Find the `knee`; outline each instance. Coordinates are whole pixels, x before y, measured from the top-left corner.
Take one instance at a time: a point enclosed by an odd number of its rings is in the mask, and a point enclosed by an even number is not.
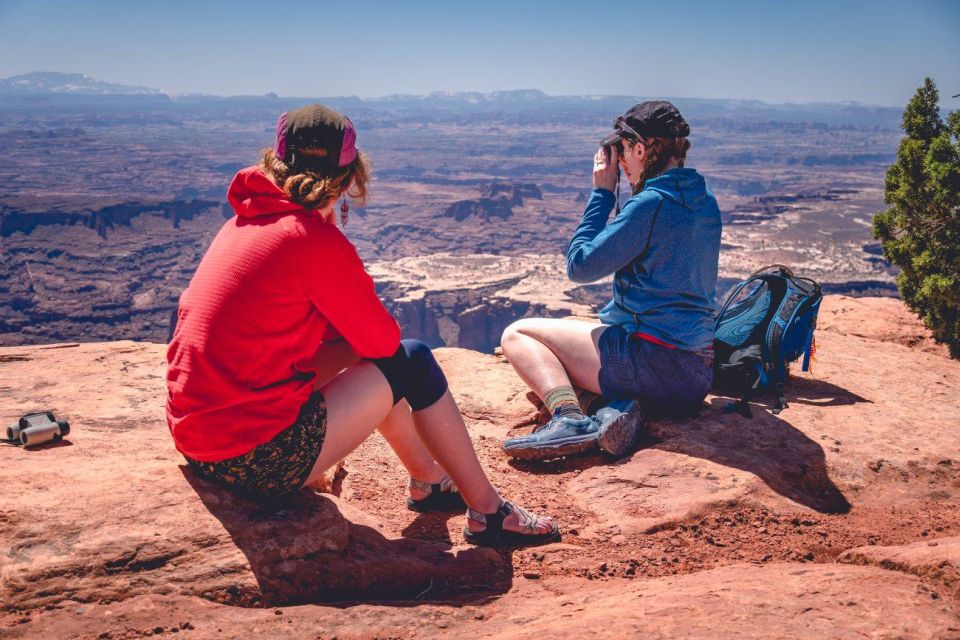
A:
[[[429,346],[420,340],[412,339],[405,339],[401,341],[401,348],[412,371],[422,372],[438,365]]]
[[[436,360],[429,346],[418,340],[403,340],[400,347],[406,352],[409,365],[408,375],[409,379],[405,385],[404,396],[414,412],[428,407],[435,403],[447,391],[448,385],[444,374]]]
[[[403,351],[406,362],[407,374],[418,378],[434,376],[437,371],[440,371],[440,366],[427,344],[421,340],[400,340],[400,349]]]
[[[395,403],[402,399],[406,399],[414,411],[429,407],[447,391],[447,381],[429,347],[420,340],[402,340],[397,352],[390,358],[371,361],[382,371],[393,391]]]
[[[515,321],[505,328],[501,337],[501,344],[502,348],[507,349],[523,335],[524,328],[528,327],[533,319],[531,318],[524,318]]]

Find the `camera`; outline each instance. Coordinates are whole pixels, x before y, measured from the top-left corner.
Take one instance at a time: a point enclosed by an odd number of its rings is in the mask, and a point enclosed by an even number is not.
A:
[[[618,151],[618,159],[623,156],[623,139],[620,139],[613,143],[608,145],[602,145],[608,165],[612,159],[612,148],[616,147]],[[616,184],[614,190],[616,201],[616,213],[618,216],[621,210],[620,203],[620,192],[621,168],[618,160],[616,164]]]
[[[611,157],[611,149],[615,147],[618,153],[618,156],[622,156],[624,151],[623,146],[623,140],[621,139],[610,145],[603,145],[607,159],[608,161]]]

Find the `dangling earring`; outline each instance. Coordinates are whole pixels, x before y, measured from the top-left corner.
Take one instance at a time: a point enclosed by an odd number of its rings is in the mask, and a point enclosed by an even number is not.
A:
[[[349,217],[349,206],[345,197],[341,203],[340,210],[340,223],[341,227],[345,229],[347,225]]]

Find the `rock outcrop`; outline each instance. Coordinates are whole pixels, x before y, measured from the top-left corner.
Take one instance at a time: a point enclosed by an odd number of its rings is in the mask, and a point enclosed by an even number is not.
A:
[[[902,546],[885,547],[871,546],[854,548],[844,553],[838,560],[845,563],[879,567],[884,569],[905,572],[928,579],[943,586],[953,598],[960,598],[960,537],[949,537],[926,541],[922,541]]]
[[[472,216],[484,221],[488,221],[497,218],[505,220],[513,216],[512,204],[507,198],[480,198],[476,199],[457,201],[449,205],[442,214],[459,222]]]
[[[484,183],[479,186],[479,193],[482,198],[504,198],[508,200],[511,205],[520,206],[524,204],[523,197],[540,200],[543,198],[542,190],[536,184],[530,183],[509,183],[495,182],[493,183]]]
[[[643,448],[616,462],[597,455],[540,464],[510,462],[500,454],[500,440],[533,417],[523,384],[501,358],[460,349],[437,350],[483,463],[504,495],[559,519],[565,540],[539,549],[494,551],[464,546],[461,515],[419,516],[403,509],[405,474],[378,435],[345,460],[347,475],[334,484],[336,496],[304,490],[296,503],[281,512],[262,510],[193,477],[173,449],[163,419],[164,345],[128,342],[0,348],[0,425],[31,409],[50,408],[73,423],[65,442],[36,449],[0,448],[0,634],[10,638],[53,637],[129,638],[178,632],[190,637],[460,637],[527,638],[598,632],[613,637],[947,638],[960,636],[957,568],[960,564],[960,431],[960,366],[939,347],[913,338],[926,335],[915,319],[888,300],[826,297],[814,373],[794,376],[787,391],[791,407],[776,417],[758,406],[753,421],[720,411],[725,398],[710,396],[698,417],[652,420]]]
[[[532,199],[543,200],[542,190],[536,184],[528,183],[509,183],[496,182],[479,184],[480,199],[459,200],[446,207],[443,215],[460,222],[472,217],[482,221],[490,221],[495,218],[506,220],[513,216],[513,206],[524,206],[524,197]]]

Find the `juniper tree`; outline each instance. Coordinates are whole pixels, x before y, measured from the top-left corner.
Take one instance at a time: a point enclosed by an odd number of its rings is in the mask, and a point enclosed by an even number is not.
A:
[[[906,135],[899,145],[897,161],[886,172],[885,203],[890,207],[874,216],[873,235],[881,241],[885,258],[902,269],[897,277],[897,285],[903,299],[933,332],[936,340],[947,344],[952,357],[960,359],[960,111],[951,112],[944,123],[939,110],[939,93],[934,82],[928,77],[905,108],[902,125]]]

